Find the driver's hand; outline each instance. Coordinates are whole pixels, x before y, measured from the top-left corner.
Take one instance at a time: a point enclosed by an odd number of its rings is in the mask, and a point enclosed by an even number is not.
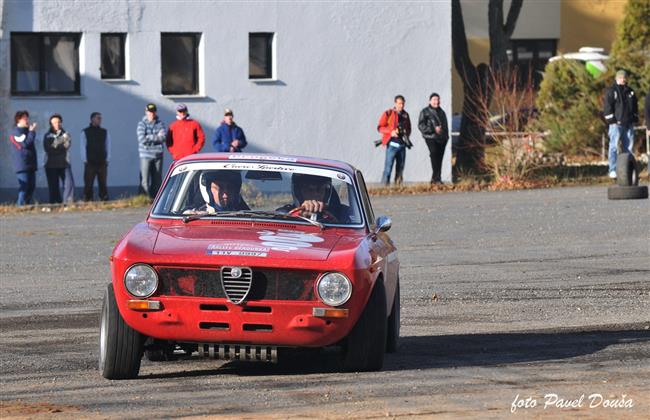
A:
[[[322,201],[312,200],[305,200],[300,207],[303,211],[303,212],[311,214],[312,213],[322,213],[325,207],[325,205]]]

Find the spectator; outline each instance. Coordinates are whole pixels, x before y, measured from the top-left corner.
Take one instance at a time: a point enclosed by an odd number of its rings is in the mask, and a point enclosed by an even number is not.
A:
[[[650,135],[650,92],[647,92],[646,95],[644,105],[645,122],[647,134]],[[650,157],[650,151],[647,151],[649,155]]]
[[[645,102],[643,106],[645,109],[645,135],[650,137],[650,92],[646,92],[645,97]],[[650,150],[647,150],[645,152],[648,157],[648,177],[650,177]],[[646,148],[647,149],[647,145]]]
[[[13,157],[15,170],[19,185],[17,203],[18,207],[27,204],[31,204],[35,185],[35,173],[37,169],[37,158],[35,146],[36,131],[37,123],[29,124],[29,114],[27,110],[16,111],[15,118],[15,126],[10,133],[9,139],[13,146]]]
[[[614,85],[607,89],[605,94],[604,111],[606,121],[609,125],[609,178],[616,178],[617,145],[620,139],[622,150],[628,150],[631,154],[634,140],[634,131],[633,126],[638,120],[638,107],[637,98],[634,92],[626,83],[627,74],[623,69],[616,72]]]
[[[149,103],[145,109],[145,115],[137,126],[138,147],[140,160],[140,178],[142,191],[151,198],[155,197],[161,185],[162,179],[163,147],[166,140],[166,125],[157,117],[157,108],[155,104]]]
[[[429,98],[429,105],[420,112],[418,123],[418,127],[426,143],[430,153],[430,158],[432,169],[432,174],[431,183],[441,183],[441,168],[446,146],[449,138],[447,119],[446,115],[440,106],[440,96],[436,93],[432,93]]]
[[[395,162],[395,184],[401,184],[403,180],[403,172],[405,164],[406,150],[406,144],[403,137],[409,137],[411,133],[411,124],[409,114],[404,110],[405,100],[401,94],[394,97],[394,107],[383,112],[378,123],[377,129],[382,135],[382,139],[381,144],[386,147],[386,152],[385,163],[382,180],[385,185],[389,185],[393,165]]]
[[[212,142],[214,149],[218,152],[240,152],[247,146],[247,141],[243,129],[236,124],[233,119],[233,111],[227,107],[224,111],[224,118],[212,137]]]
[[[93,201],[93,185],[96,176],[98,183],[99,200],[108,201],[107,180],[107,169],[111,155],[111,139],[107,130],[101,127],[102,117],[101,113],[97,112],[93,112],[90,117],[90,124],[86,129],[82,130],[80,137],[81,149],[81,157],[84,164],[84,201]]]
[[[183,104],[179,104],[176,108],[176,120],[168,128],[166,140],[166,145],[174,161],[178,160],[193,153],[198,153],[203,147],[205,140],[205,136],[201,126],[198,122],[190,118],[188,111],[187,106]]]
[[[55,114],[50,117],[49,122],[50,127],[44,136],[43,140],[43,144],[46,155],[45,169],[48,183],[49,195],[49,203],[59,203],[63,202],[60,186],[62,183],[64,190],[64,196],[67,202],[73,201],[74,187],[70,165],[70,161],[69,152],[71,144],[71,137],[62,126],[62,118],[60,114]]]

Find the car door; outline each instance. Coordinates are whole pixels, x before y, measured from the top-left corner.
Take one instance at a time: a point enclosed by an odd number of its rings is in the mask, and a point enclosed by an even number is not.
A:
[[[381,232],[375,233],[376,227],[376,221],[363,176],[360,171],[356,171],[356,175],[361,197],[361,202],[367,222],[368,232],[366,239],[371,259],[371,270],[377,270],[382,272],[387,296],[387,311],[390,312],[397,284],[397,275],[399,267],[399,262],[397,258],[397,250],[389,235],[385,232]]]

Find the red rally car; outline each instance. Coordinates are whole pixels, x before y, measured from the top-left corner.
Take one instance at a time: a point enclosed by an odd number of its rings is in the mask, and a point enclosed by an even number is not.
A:
[[[100,327],[100,371],[106,379],[134,378],[138,375],[143,354],[150,360],[165,360],[180,352],[229,360],[277,361],[278,349],[340,346],[342,368],[349,371],[381,370],[385,353],[397,350],[400,324],[399,264],[396,247],[386,232],[392,226],[389,217],[375,217],[361,172],[342,162],[302,157],[219,153],[191,155],[173,164],[146,220],[134,227],[117,244],[110,259],[112,279],[104,295]]]

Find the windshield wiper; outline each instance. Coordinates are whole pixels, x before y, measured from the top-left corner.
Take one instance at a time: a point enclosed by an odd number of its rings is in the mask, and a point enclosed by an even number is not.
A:
[[[320,228],[322,230],[324,229],[324,225],[318,221],[299,215],[292,215],[276,211],[252,210],[242,210],[238,211],[223,211],[215,213],[218,216],[260,216],[273,218],[278,217],[286,219],[300,219]]]
[[[206,213],[200,213],[196,214],[192,214],[184,215],[182,219],[184,223],[187,223],[191,221],[200,219],[209,216],[213,216],[216,214]]]

